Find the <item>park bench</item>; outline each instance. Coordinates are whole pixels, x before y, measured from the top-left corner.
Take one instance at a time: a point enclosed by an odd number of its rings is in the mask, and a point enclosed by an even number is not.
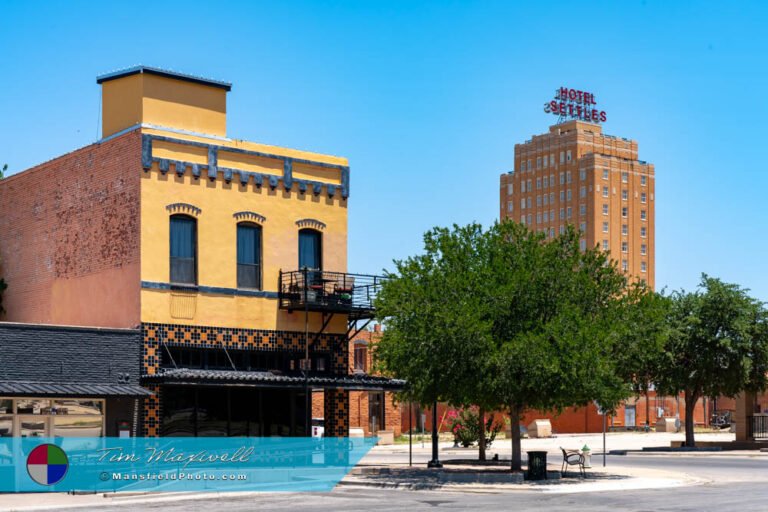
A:
[[[563,456],[563,460],[561,468],[561,472],[562,476],[566,476],[568,466],[578,466],[581,476],[586,476],[584,465],[584,456],[580,450],[567,450],[561,447],[560,446]]]

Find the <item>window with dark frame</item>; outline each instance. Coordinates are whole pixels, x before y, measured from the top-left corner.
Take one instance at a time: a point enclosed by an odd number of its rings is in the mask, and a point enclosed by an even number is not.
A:
[[[360,344],[354,346],[354,368],[355,372],[360,372],[364,373],[367,369],[367,346]]]
[[[261,263],[262,255],[262,227],[255,224],[249,223],[239,223],[237,226],[237,284],[238,288],[262,289]]]
[[[322,236],[319,231],[312,229],[301,229],[299,232],[299,268],[302,269],[306,268],[312,270],[322,270]]]
[[[196,219],[185,215],[172,215],[170,219],[170,283],[197,285],[197,246]]]
[[[385,400],[384,393],[380,391],[376,391],[374,392],[369,392],[368,400],[369,402],[369,431],[374,434],[386,428],[385,409]]]

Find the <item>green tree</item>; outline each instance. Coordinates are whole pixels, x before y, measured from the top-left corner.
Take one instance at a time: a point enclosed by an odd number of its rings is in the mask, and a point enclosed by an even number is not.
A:
[[[695,447],[693,412],[698,399],[705,396],[723,396],[733,397],[743,391],[761,391],[768,385],[768,327],[764,305],[748,295],[748,291],[735,284],[725,283],[718,279],[703,275],[698,290],[690,293],[679,291],[672,295],[669,315],[670,335],[665,345],[656,380],[658,391],[667,394],[678,394],[683,391],[685,398],[685,422],[686,446]]]
[[[512,421],[513,470],[521,469],[519,422],[525,408],[559,410],[567,406],[582,405],[596,399],[609,409],[631,394],[631,387],[621,378],[615,355],[622,334],[617,326],[632,303],[625,299],[629,289],[626,279],[599,250],[580,251],[578,233],[572,228],[552,241],[518,224],[507,222],[483,231],[479,225],[432,230],[425,236],[425,253],[396,263],[396,272],[390,276],[377,300],[377,313],[387,326],[374,356],[383,372],[408,380],[408,397],[425,405],[437,399],[460,405],[475,404],[483,410],[508,408]]]
[[[620,376],[614,355],[621,340],[620,321],[631,303],[624,298],[629,290],[627,280],[607,258],[606,254],[596,249],[580,250],[579,233],[570,227],[565,233],[550,241],[518,224],[506,223],[497,226],[492,234],[495,239],[493,259],[493,337],[497,344],[494,353],[495,398],[508,407],[512,424],[512,470],[521,469],[520,438],[518,424],[524,409],[534,409],[559,411],[568,406],[585,405],[597,399],[605,409],[611,409],[630,394],[631,389]]]
[[[629,307],[624,308],[624,316],[616,326],[621,329],[620,342],[616,346],[615,356],[619,374],[623,380],[631,385],[634,393],[638,395],[644,394],[646,398],[646,425],[648,426],[650,416],[648,394],[649,389],[659,371],[664,347],[670,334],[670,326],[668,320],[672,300],[667,296],[651,291],[643,282],[635,285],[625,297]]]
[[[484,410],[493,405],[485,402],[483,389],[487,388],[490,376],[488,356],[492,349],[487,311],[487,282],[488,276],[487,237],[480,225],[472,224],[465,227],[435,228],[424,235],[425,253],[395,262],[396,272],[390,275],[377,298],[377,314],[387,325],[373,355],[383,372],[408,380],[408,388],[403,398],[429,406],[438,401],[460,406],[478,405]],[[480,458],[484,458],[484,442],[480,442]]]

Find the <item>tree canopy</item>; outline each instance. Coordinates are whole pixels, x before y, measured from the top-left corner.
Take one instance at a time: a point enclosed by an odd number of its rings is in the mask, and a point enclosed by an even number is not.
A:
[[[631,394],[631,388],[622,374],[616,355],[622,344],[621,319],[628,316],[628,309],[642,307],[644,290],[636,289],[599,249],[580,250],[579,233],[572,228],[552,240],[519,224],[505,221],[484,231],[480,225],[434,229],[425,235],[425,253],[395,262],[396,270],[390,274],[376,302],[377,312],[386,328],[374,354],[381,371],[408,380],[408,398],[426,404],[439,400],[462,405],[471,403],[494,409],[510,410],[513,439],[513,469],[520,470],[519,417],[526,408],[555,410],[596,400],[609,409]]]
[[[679,291],[672,294],[668,318],[670,332],[659,358],[655,380],[658,391],[667,394],[685,393],[685,413],[686,446],[695,446],[693,413],[696,402],[700,397],[721,395],[732,397],[743,391],[757,391],[765,389],[768,384],[768,325],[766,311],[762,303],[749,296],[748,291],[735,284],[726,283],[703,274],[698,290],[690,292]]]

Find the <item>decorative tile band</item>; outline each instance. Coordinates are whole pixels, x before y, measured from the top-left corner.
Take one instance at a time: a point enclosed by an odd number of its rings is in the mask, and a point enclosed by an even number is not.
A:
[[[143,344],[142,349],[142,370],[145,375],[153,375],[159,370],[162,343],[173,346],[208,349],[217,349],[222,348],[244,350],[258,350],[299,352],[304,350],[305,332],[289,331],[172,324],[142,323]],[[348,375],[348,347],[345,334],[332,333],[310,334],[310,353],[331,353],[330,369],[333,374]]]
[[[193,178],[199,178],[202,170],[206,170],[208,179],[212,181],[216,180],[221,172],[223,179],[229,184],[236,173],[241,185],[246,186],[252,179],[255,187],[261,187],[265,179],[273,190],[282,182],[284,189],[288,191],[292,189],[294,182],[298,184],[299,192],[304,194],[310,186],[314,195],[320,195],[324,186],[329,197],[334,197],[338,187],[342,198],[348,198],[350,189],[350,174],[348,166],[339,165],[316,161],[296,158],[262,152],[192,141],[171,137],[148,134],[142,134],[142,166],[145,172],[151,170],[152,164],[156,162],[161,173],[165,174],[169,171],[172,163],[177,175],[182,176],[186,171],[187,166],[191,166]],[[283,176],[278,176],[253,172],[237,169],[218,167],[218,150],[227,152],[281,160],[283,161]],[[195,147],[206,148],[208,152],[207,165],[201,165],[195,163],[152,157],[152,144],[153,140]],[[341,184],[339,185],[311,180],[293,178],[293,162],[314,166],[339,170],[341,174]]]

